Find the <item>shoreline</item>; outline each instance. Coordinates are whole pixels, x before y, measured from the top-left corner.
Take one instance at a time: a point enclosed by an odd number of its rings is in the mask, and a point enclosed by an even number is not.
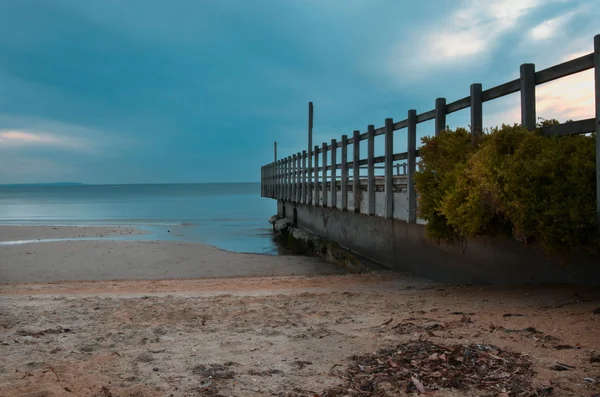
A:
[[[338,266],[326,263],[317,258],[305,256],[254,254],[231,252],[207,244],[182,242],[175,240],[145,240],[136,238],[145,234],[143,230],[128,227],[116,228],[107,227],[53,226],[0,226],[0,241],[41,240],[26,244],[0,245],[2,260],[0,264],[0,283],[11,283],[112,280],[141,280],[260,276],[278,276],[336,274],[348,272]],[[53,239],[47,243],[42,239]]]

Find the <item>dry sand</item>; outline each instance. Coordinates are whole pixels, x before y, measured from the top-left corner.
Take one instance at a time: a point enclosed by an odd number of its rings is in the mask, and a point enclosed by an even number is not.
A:
[[[600,305],[600,290],[586,287],[524,287],[505,289],[491,287],[447,286],[390,272],[360,275],[329,275],[138,281],[113,281],[1,284],[0,290],[0,397],[92,396],[96,397],[187,396],[313,396],[344,382],[345,369],[353,356],[420,339],[446,345],[472,343],[491,344],[530,356],[536,373],[533,382],[536,388],[551,390],[551,396],[593,396],[600,392],[600,365],[589,360],[600,351],[600,314],[593,314]],[[443,389],[427,394],[433,396],[507,396],[492,390],[465,390]],[[213,255],[211,266],[220,267],[223,258],[239,256],[220,252],[225,256]],[[561,372],[549,369],[558,362],[575,367]],[[377,395],[418,395],[417,391],[406,394],[404,388]]]

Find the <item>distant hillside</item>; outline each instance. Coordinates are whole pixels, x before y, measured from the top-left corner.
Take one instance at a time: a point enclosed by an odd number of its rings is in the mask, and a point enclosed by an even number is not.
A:
[[[38,187],[53,186],[81,186],[86,185],[82,183],[70,182],[57,182],[55,183],[36,183],[14,184],[0,184],[0,187],[33,187],[40,186]]]

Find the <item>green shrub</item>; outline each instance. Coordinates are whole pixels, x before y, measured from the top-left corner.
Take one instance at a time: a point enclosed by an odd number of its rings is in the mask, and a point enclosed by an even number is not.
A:
[[[536,132],[530,132],[518,125],[504,125],[481,136],[476,147],[472,147],[470,133],[463,129],[442,132],[439,137],[424,138],[421,150],[422,170],[415,175],[416,186],[419,193],[419,216],[427,221],[427,235],[436,240],[455,243],[481,235],[508,235],[526,243],[537,243],[549,251],[558,251],[571,248],[599,249],[596,216],[595,169],[595,136],[545,137]],[[545,125],[555,124],[554,119],[543,123]]]

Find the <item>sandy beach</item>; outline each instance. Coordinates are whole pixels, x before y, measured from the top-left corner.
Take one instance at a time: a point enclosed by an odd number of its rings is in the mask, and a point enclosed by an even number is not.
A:
[[[600,392],[600,290],[587,287],[526,287],[504,288],[445,285],[392,272],[361,274],[316,274],[330,267],[313,258],[265,256],[229,253],[209,247],[159,242],[88,241],[47,243],[2,247],[2,274],[22,281],[41,273],[36,282],[4,282],[0,287],[0,397],[88,396],[92,397],[193,396],[413,396],[422,394],[434,396],[593,396]],[[469,357],[444,358],[445,354],[432,353],[421,359],[401,360],[418,346],[420,350],[433,348],[452,351],[467,346],[472,355],[480,349],[477,365],[494,376],[475,380],[472,373],[440,375],[434,368],[460,368]],[[158,273],[168,257],[178,258],[180,271],[190,271],[191,263],[206,261],[217,277],[200,270],[198,276],[172,280]],[[49,264],[60,267],[65,263],[72,267],[55,274],[41,272]],[[221,278],[235,266],[238,277]],[[450,377],[455,387],[444,387],[443,376]],[[153,275],[161,279],[144,280],[134,274]],[[262,276],[247,276],[256,271],[268,273]],[[408,376],[400,368],[411,368]],[[115,273],[121,280],[109,279]],[[31,266],[37,270],[19,270]]]
[[[19,226],[0,226],[0,241],[97,237],[99,240],[79,241],[56,241],[0,246],[0,282],[12,283],[99,280],[193,278],[218,277],[306,275],[339,273],[344,270],[311,257],[295,256],[280,257],[267,255],[233,253],[203,244],[191,244],[172,241],[126,241],[110,240],[105,238],[127,236],[144,232],[130,228],[82,227]]]

